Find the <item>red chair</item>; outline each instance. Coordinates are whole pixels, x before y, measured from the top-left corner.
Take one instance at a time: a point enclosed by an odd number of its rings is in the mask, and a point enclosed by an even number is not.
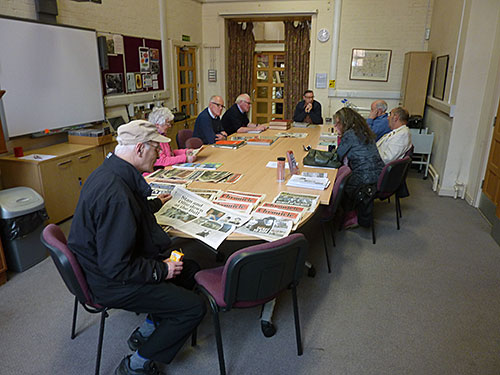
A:
[[[328,272],[331,273],[331,267],[328,252],[326,237],[326,225],[330,222],[334,223],[332,222],[336,214],[344,193],[345,186],[346,186],[350,178],[352,173],[351,169],[347,166],[343,164],[338,170],[335,180],[334,187],[333,187],[329,205],[323,210],[320,219],[321,224],[322,222],[322,229],[325,252],[327,262]],[[331,234],[333,246],[337,246],[335,244],[334,232],[335,228],[332,226],[331,230]]]
[[[176,136],[176,141],[179,149],[182,149],[187,148],[186,145],[186,140],[187,140],[192,137],[193,137],[193,130],[189,129],[183,129],[179,131]]]
[[[300,331],[300,327],[296,288],[303,272],[308,243],[303,234],[293,234],[282,239],[240,249],[229,257],[225,266],[200,271],[194,276],[197,283],[196,289],[208,299],[212,312],[219,360],[220,374],[226,375],[219,318],[219,311],[229,311],[233,308],[249,308],[261,305],[275,298],[286,289],[291,289],[295,322],[297,349],[298,355],[302,355],[303,351]],[[196,330],[192,339],[192,344],[196,346]]]
[[[41,235],[41,241],[47,248],[64,282],[69,290],[75,297],[71,337],[73,340],[76,336],[75,330],[77,317],[78,301],[88,313],[101,314],[96,363],[95,370],[95,374],[99,375],[102,350],[105,320],[108,316],[108,312],[109,308],[100,305],[94,302],[84,275],[80,265],[74,254],[67,246],[67,241],[64,234],[58,226],[54,224],[49,224],[43,231]]]
[[[192,149],[196,149],[200,148],[203,144],[203,140],[197,137],[192,137],[188,139],[187,139],[185,143],[185,148]]]

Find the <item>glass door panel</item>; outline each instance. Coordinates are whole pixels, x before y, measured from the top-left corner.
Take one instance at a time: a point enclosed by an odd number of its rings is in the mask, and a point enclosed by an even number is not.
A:
[[[283,118],[284,110],[283,90],[284,88],[284,52],[262,52],[254,55],[253,82],[253,90],[254,94],[253,103],[252,121],[259,124],[266,123],[275,118]]]

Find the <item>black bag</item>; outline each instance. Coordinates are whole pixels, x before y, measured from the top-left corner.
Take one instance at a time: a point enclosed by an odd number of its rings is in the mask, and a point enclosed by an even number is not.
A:
[[[343,164],[339,160],[336,152],[323,151],[314,149],[310,149],[306,155],[303,160],[303,166],[313,166],[329,168],[338,168]]]

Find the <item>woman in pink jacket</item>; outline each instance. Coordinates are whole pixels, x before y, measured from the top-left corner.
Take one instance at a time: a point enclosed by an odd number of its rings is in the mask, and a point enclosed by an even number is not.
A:
[[[171,150],[169,143],[160,143],[161,151],[157,160],[154,165],[156,169],[170,165],[188,162],[192,162],[196,160],[196,156],[192,154],[193,150],[187,149]],[[170,127],[171,128],[174,116],[168,108],[164,107],[154,108],[150,115],[149,113],[148,121],[156,125],[157,130],[160,134],[165,135]]]

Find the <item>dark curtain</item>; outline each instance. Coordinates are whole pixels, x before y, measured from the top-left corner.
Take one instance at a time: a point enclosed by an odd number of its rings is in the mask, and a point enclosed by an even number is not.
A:
[[[251,95],[252,85],[253,59],[255,48],[255,41],[253,33],[253,24],[250,22],[246,22],[246,28],[243,30],[243,25],[233,21],[227,21],[227,33],[229,41],[228,46],[228,62],[227,85],[227,96],[226,101],[227,107],[233,104],[239,94],[244,93]]]
[[[300,22],[295,28],[294,21],[284,21],[285,27],[285,61],[284,84],[284,99],[285,111],[284,118],[292,120],[293,116],[294,110],[297,103],[302,100],[303,92],[308,89],[310,45],[310,36],[309,21]]]

